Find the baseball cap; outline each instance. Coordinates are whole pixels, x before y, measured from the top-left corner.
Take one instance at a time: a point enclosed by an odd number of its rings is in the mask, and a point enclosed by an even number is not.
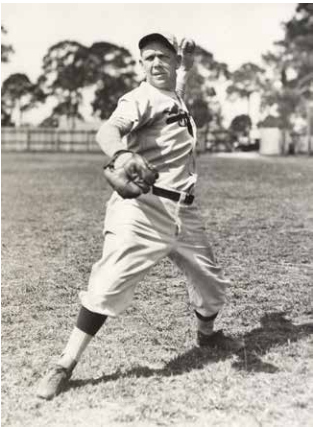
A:
[[[177,54],[178,52],[178,45],[177,40],[175,36],[169,33],[161,32],[154,32],[156,33],[151,33],[146,35],[140,39],[139,44],[139,49],[141,49],[145,47],[149,42],[156,41],[162,42],[166,46]]]

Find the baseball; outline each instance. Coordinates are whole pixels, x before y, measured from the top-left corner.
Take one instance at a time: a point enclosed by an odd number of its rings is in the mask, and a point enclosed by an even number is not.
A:
[[[183,38],[180,45],[181,50],[183,54],[193,54],[195,50],[196,46],[196,45],[193,39],[187,38]]]

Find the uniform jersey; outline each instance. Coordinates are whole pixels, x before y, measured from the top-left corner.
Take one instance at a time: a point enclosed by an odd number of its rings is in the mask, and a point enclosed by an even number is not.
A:
[[[187,191],[191,192],[196,181],[195,155],[196,135],[196,127],[182,99],[174,92],[160,90],[143,81],[140,86],[122,97],[119,101],[118,105],[109,120],[110,123],[119,128],[127,149],[134,151],[144,156],[150,163],[156,167],[159,173],[159,177],[156,186],[181,191]]]

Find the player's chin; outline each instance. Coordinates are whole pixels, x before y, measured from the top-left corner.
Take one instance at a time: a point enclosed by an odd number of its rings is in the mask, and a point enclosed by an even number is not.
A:
[[[155,79],[151,80],[151,84],[155,87],[162,90],[171,90],[171,85],[168,81],[168,79],[161,77],[157,78],[153,78]]]

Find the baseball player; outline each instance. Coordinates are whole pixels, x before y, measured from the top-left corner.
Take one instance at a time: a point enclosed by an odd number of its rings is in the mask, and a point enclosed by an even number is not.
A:
[[[104,242],[102,258],[93,265],[87,291],[80,293],[81,307],[75,327],[63,352],[56,365],[51,368],[41,382],[37,394],[40,398],[51,399],[63,390],[84,350],[108,317],[117,317],[131,304],[136,285],[158,261],[167,256],[186,274],[188,293],[197,321],[197,333],[196,342],[198,346],[236,351],[244,347],[242,342],[213,329],[214,321],[225,302],[225,292],[229,282],[223,276],[221,269],[217,264],[205,234],[205,230],[198,211],[195,190],[197,178],[195,153],[196,139],[196,128],[183,100],[182,95],[193,61],[195,45],[191,40],[183,40],[180,49],[174,36],[162,32],[148,34],[139,40],[140,60],[146,79],[135,89],[122,97],[109,120],[100,127],[96,139],[106,156],[104,174],[114,191],[107,205],[104,229]]]

